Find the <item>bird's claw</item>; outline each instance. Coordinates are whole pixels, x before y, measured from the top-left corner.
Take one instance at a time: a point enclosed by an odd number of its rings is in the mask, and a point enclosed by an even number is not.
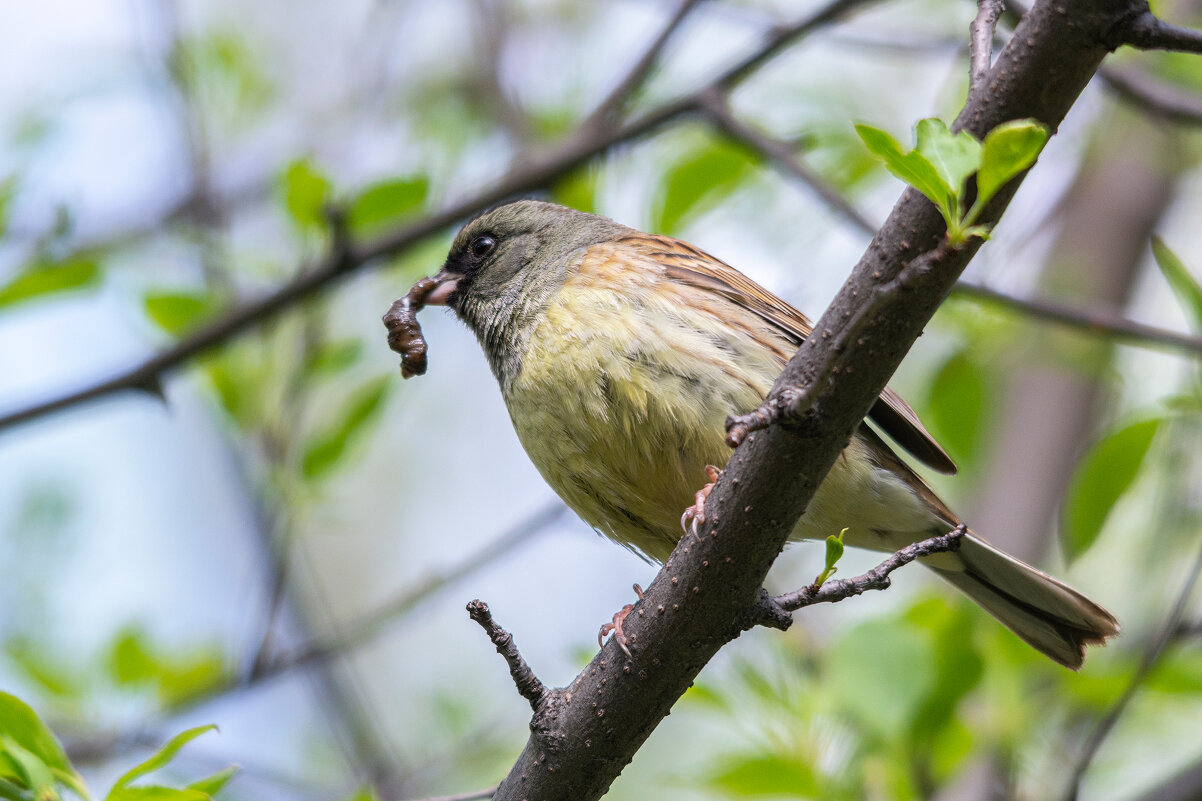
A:
[[[710,480],[707,484],[695,493],[695,503],[684,511],[681,517],[681,528],[686,535],[690,534],[700,540],[699,526],[703,525],[706,519],[705,508],[705,502],[722,472],[719,468],[712,465],[706,465],[706,473]]]
[[[611,622],[601,625],[598,635],[598,645],[603,648],[605,637],[612,632],[618,645],[628,658],[633,657],[627,643],[627,639],[622,628],[624,619],[633,609],[636,604],[627,604],[614,614]],[[643,598],[644,593],[640,585],[636,583],[633,588],[639,600]]]

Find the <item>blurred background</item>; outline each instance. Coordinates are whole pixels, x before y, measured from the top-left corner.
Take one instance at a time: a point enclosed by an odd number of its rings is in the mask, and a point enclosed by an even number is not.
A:
[[[0,417],[126,374],[114,392],[0,429],[0,688],[26,699],[53,728],[95,791],[184,727],[218,723],[173,763],[185,780],[237,762],[243,769],[221,794],[228,798],[411,799],[476,790],[498,782],[526,740],[529,710],[463,604],[484,598],[545,683],[566,684],[594,653],[596,631],[656,569],[597,536],[560,505],[521,452],[485,361],[470,333],[439,308],[422,313],[431,361],[428,375],[403,383],[379,319],[392,301],[440,264],[462,213],[411,237],[412,227],[440,210],[488,204],[484,191],[585,142],[592,151],[521,190],[694,242],[818,317],[903,188],[858,144],[852,123],[869,122],[908,142],[920,117],[954,118],[967,91],[968,0],[849,1],[839,22],[796,31],[771,59],[726,86],[729,116],[687,108],[637,137],[621,128],[703,88],[764,46],[765,37],[822,9],[812,2],[625,0],[309,0],[44,0],[0,9]],[[1163,342],[1051,324],[1035,308],[987,298],[977,289],[952,296],[893,381],[961,465],[959,476],[931,480],[978,532],[1073,583],[1119,616],[1124,634],[1074,674],[1048,662],[918,568],[902,570],[890,591],[801,612],[791,632],[752,631],[721,652],[616,783],[609,798],[1061,799],[1081,769],[1080,799],[1202,799],[1202,603],[1184,593],[1202,541],[1202,394],[1198,340]],[[1186,334],[1202,326],[1198,115],[1167,112],[1158,99],[1202,94],[1202,64],[1195,55],[1118,54],[1074,109],[964,279],[977,287]],[[769,576],[776,591],[808,584],[821,568],[821,547],[794,544]],[[343,233],[358,247],[385,241],[384,254],[327,281]],[[317,274],[313,290],[230,327],[231,314]],[[129,377],[129,370],[199,333],[215,346]],[[1184,24],[1195,10],[1185,2],[1155,10]],[[855,552],[839,568],[851,576],[876,558]],[[1150,236],[1164,239],[1158,270]]]

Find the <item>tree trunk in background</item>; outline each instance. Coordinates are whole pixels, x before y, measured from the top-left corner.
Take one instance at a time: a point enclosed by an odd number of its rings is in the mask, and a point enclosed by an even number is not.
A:
[[[986,490],[970,519],[974,528],[1020,558],[1037,562],[1046,552],[1060,502],[1082,449],[1088,444],[1108,397],[1101,371],[1110,360],[1112,345],[1030,323],[1031,332],[1019,364],[1007,379],[997,414],[994,438],[981,484]],[[1183,158],[1174,131],[1118,110],[1100,118],[1093,141],[1059,210],[1059,229],[1039,283],[1041,296],[1082,307],[1123,309],[1127,305],[1141,264],[1148,251],[1148,241],[1171,199]]]
[[[996,414],[993,438],[981,480],[984,490],[968,522],[999,546],[1026,561],[1040,562],[1053,538],[1059,504],[1083,449],[1088,445],[1109,398],[1103,372],[1113,353],[1112,344],[1028,322],[1029,334],[1018,350],[1017,364],[1007,377]],[[1057,214],[1058,230],[1039,282],[1039,295],[1076,306],[1122,310],[1128,303],[1152,233],[1171,200],[1183,160],[1176,132],[1117,108],[1099,117],[1091,144]],[[1010,798],[1003,758],[978,762],[938,796],[943,801]]]

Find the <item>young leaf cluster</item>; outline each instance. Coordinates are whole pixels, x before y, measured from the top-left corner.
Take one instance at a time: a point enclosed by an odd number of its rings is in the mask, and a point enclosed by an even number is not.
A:
[[[946,224],[948,240],[956,248],[975,237],[988,238],[989,226],[977,223],[983,210],[1003,186],[1034,163],[1049,136],[1047,127],[1033,119],[1015,120],[1004,123],[990,131],[982,142],[966,131],[954,133],[938,118],[920,120],[917,126],[917,141],[914,149],[906,151],[898,141],[882,130],[863,124],[856,125],[857,132],[868,149],[883,161],[890,172],[926,196],[939,210]],[[971,194],[967,180],[976,175],[975,197],[969,206]]]

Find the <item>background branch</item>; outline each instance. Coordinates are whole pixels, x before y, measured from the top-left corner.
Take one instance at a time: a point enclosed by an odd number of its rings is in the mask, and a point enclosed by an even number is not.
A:
[[[1156,49],[1198,53],[1202,53],[1202,31],[1180,27],[1164,22],[1149,11],[1145,11],[1137,16],[1123,28],[1123,43],[1142,49]]]
[[[603,131],[582,130],[550,153],[532,157],[490,188],[361,246],[347,242],[344,252],[332,255],[300,273],[297,278],[263,298],[242,303],[165,350],[123,373],[62,395],[0,416],[0,430],[132,388],[158,395],[161,378],[178,367],[304,301],[349,274],[382,259],[398,255],[419,242],[479,210],[503,200],[543,188],[616,145],[635,140],[699,108],[704,93],[718,89],[728,91],[798,39],[838,20],[873,0],[835,0],[818,11],[770,34],[761,46],[698,91],[663,104],[619,128]]]
[[[1101,746],[1108,737],[1138,691],[1164,655],[1166,648],[1174,637],[1202,570],[1202,551],[1199,552],[1190,568],[1183,586],[1178,594],[1158,636],[1150,643],[1128,685],[1107,712],[1097,723],[1086,740],[1078,757],[1073,763],[1066,789],[1062,797],[1064,801],[1078,801],[1081,781]]]

